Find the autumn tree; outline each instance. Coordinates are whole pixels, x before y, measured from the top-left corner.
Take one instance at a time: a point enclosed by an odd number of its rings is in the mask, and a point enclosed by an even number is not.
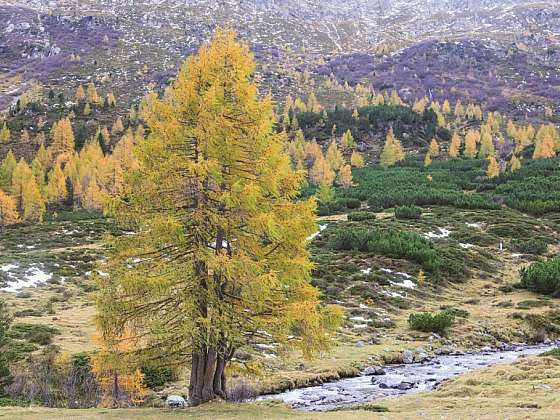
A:
[[[352,134],[350,130],[348,130],[343,134],[341,142],[341,148],[343,153],[349,153],[356,147],[356,143]]]
[[[116,105],[116,100],[115,95],[111,92],[107,95],[106,100],[106,104],[111,107],[115,107]]]
[[[0,143],[4,143],[5,144],[10,142],[10,136],[11,134],[9,129],[7,126],[6,122],[4,122],[1,129],[0,130]]]
[[[521,167],[521,162],[518,157],[514,154],[511,158],[509,162],[510,171],[513,172],[514,172],[520,169]]]
[[[495,148],[493,142],[493,138],[490,126],[485,125],[481,127],[480,138],[480,144],[479,155],[478,153],[479,158],[486,158],[490,156],[495,156],[496,152],[495,153]]]
[[[542,159],[551,158],[556,156],[554,140],[550,135],[546,134],[545,136],[540,139],[536,139],[535,147],[533,155],[533,159]]]
[[[424,167],[426,167],[430,166],[432,162],[431,155],[429,152],[427,153],[426,153],[424,161]]]
[[[256,343],[286,344],[303,350],[308,356],[329,346],[332,340],[331,332],[340,320],[339,310],[321,307],[318,290],[310,285],[311,264],[306,239],[316,230],[314,200],[297,200],[304,174],[293,170],[285,150],[285,133],[274,133],[275,118],[271,96],[260,98],[253,78],[255,64],[247,46],[239,44],[231,31],[218,31],[210,44],[203,45],[197,55],[190,56],[181,67],[175,81],[162,99],[150,94],[142,116],[149,129],[148,139],[139,141],[136,152],[140,168],[127,174],[123,193],[108,208],[119,223],[126,223],[136,234],[113,238],[108,268],[110,276],[99,278],[98,321],[101,334],[105,341],[130,329],[133,352],[139,357],[164,359],[168,364],[190,362],[189,403],[195,406],[218,397],[225,397],[226,369],[237,349]]]
[[[11,189],[13,172],[17,164],[17,162],[13,153],[10,149],[8,153],[0,165],[0,189],[5,189],[3,190],[8,191]]]
[[[352,186],[353,184],[352,179],[352,175],[351,166],[347,164],[346,164],[341,167],[337,177],[337,184],[344,188],[348,188]]]
[[[98,95],[96,87],[94,83],[91,81],[88,85],[86,93],[86,98],[87,102],[94,105],[98,105],[99,104],[101,100],[99,95]]]
[[[77,102],[81,102],[85,101],[86,97],[86,93],[82,85],[81,83],[76,90],[75,98]]]
[[[498,163],[495,157],[494,156],[490,156],[489,158],[488,156],[488,165],[486,173],[487,177],[492,178],[493,178],[497,177],[500,173],[500,168]]]
[[[59,164],[56,164],[53,169],[49,172],[47,185],[45,189],[45,194],[46,198],[49,203],[59,203],[65,200],[67,196],[66,178]]]
[[[438,143],[436,139],[434,138],[433,137],[429,146],[428,153],[430,156],[431,157],[438,157],[440,153],[440,148]]]
[[[359,152],[355,151],[353,151],[350,158],[350,165],[356,168],[361,168],[365,166],[364,158],[363,157]]]
[[[71,122],[69,118],[64,118],[54,124],[51,131],[52,142],[49,148],[49,151],[52,157],[53,161],[64,161],[68,160],[74,151],[75,145],[75,141],[74,134]]]
[[[39,188],[34,177],[30,177],[25,180],[23,185],[22,204],[22,217],[25,222],[42,222],[46,210],[44,201]]]
[[[333,184],[335,177],[335,172],[331,165],[325,158],[322,153],[318,153],[315,157],[314,163],[309,172],[309,177],[312,184],[318,186],[324,185],[329,187]]]
[[[465,138],[464,156],[470,159],[474,159],[477,154],[477,144],[480,138],[480,136],[478,132],[474,130],[469,130],[466,135]]]
[[[334,171],[338,171],[344,163],[344,158],[340,150],[339,150],[335,140],[333,140],[330,144],[328,148],[325,156],[327,161],[331,167]]]
[[[451,140],[449,147],[448,152],[449,157],[453,158],[457,158],[460,154],[460,150],[462,142],[461,138],[458,133],[454,133]]]
[[[124,131],[124,127],[123,122],[121,117],[119,115],[115,121],[112,126],[111,130],[111,134],[115,135],[119,135],[120,134]]]
[[[380,158],[380,163],[384,168],[392,166],[396,163],[403,160],[405,157],[405,153],[403,148],[399,140],[394,136],[393,129],[391,128],[388,133],[386,137],[386,141],[382,152]]]
[[[3,232],[4,228],[11,225],[15,224],[19,222],[19,217],[18,213],[15,199],[4,192],[0,189],[0,233]]]

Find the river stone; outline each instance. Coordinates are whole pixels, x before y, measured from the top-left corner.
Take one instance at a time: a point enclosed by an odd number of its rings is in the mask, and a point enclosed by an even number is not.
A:
[[[364,347],[365,345],[364,341],[361,340],[356,343],[356,347]]]
[[[435,353],[439,355],[448,355],[454,352],[455,350],[453,347],[446,345],[443,346],[435,350]]]
[[[402,359],[403,363],[408,364],[412,364],[414,361],[414,354],[409,350],[405,350],[402,354]]]
[[[166,406],[170,408],[185,408],[186,406],[186,402],[184,398],[178,395],[169,395],[166,400]]]
[[[364,368],[363,375],[366,376],[376,376],[385,375],[386,373],[381,366],[377,366],[373,365],[375,366],[370,366],[365,369]]]
[[[411,382],[404,381],[400,383],[399,383],[396,388],[403,391],[412,389],[415,385],[415,384]]]
[[[420,352],[416,354],[414,358],[415,362],[420,363],[425,361],[429,359],[429,355],[424,352]]]

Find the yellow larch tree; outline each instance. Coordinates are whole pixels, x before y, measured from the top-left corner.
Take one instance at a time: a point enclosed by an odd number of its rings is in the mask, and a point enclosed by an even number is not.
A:
[[[451,106],[448,100],[446,99],[443,104],[442,107],[442,112],[447,115],[451,114],[452,111]]]
[[[18,223],[20,219],[17,210],[16,202],[14,198],[10,196],[0,189],[0,233],[2,233],[5,227]]]
[[[488,160],[488,165],[486,173],[487,177],[492,178],[499,176],[500,172],[500,168],[498,163],[495,157],[493,156],[489,156],[487,160]]]
[[[82,85],[81,83],[76,90],[75,98],[77,102],[81,102],[85,101],[86,97],[86,93]]]
[[[466,158],[473,159],[477,156],[477,144],[480,138],[480,134],[474,130],[469,130],[465,137],[465,147],[463,153]]]
[[[511,172],[514,172],[520,169],[521,167],[521,162],[519,158],[514,154],[513,154],[509,162],[509,167]]]
[[[52,161],[61,163],[68,160],[74,152],[75,144],[75,139],[72,124],[69,118],[64,118],[54,124],[51,131],[52,142],[48,150],[52,157]]]
[[[113,124],[111,130],[111,134],[115,136],[120,134],[123,133],[124,129],[124,125],[121,117],[119,115]]]
[[[343,153],[350,153],[356,147],[356,143],[353,136],[351,131],[347,130],[343,135],[341,141],[341,148]]]
[[[432,139],[429,146],[428,153],[432,159],[433,158],[438,157],[440,153],[440,148],[438,143],[436,139],[434,138],[432,138]]]
[[[455,158],[459,157],[460,153],[460,149],[462,144],[462,141],[460,135],[456,132],[455,132],[452,137],[449,147],[448,152],[449,157],[454,158]]]
[[[13,153],[12,150],[9,150],[5,158],[0,164],[0,189],[2,189],[9,192],[11,189],[13,173],[17,164],[17,162]]]
[[[24,222],[42,222],[46,210],[43,197],[34,177],[27,178],[23,185],[22,206],[22,214]]]
[[[430,166],[432,162],[431,155],[429,152],[427,153],[426,154],[424,160],[424,167],[426,167]]]
[[[486,158],[490,156],[495,156],[496,152],[495,150],[491,128],[487,125],[482,125],[480,133],[480,148],[478,154],[479,158]]]
[[[155,92],[149,94],[142,115],[150,134],[135,147],[140,168],[125,175],[124,192],[110,203],[107,210],[120,223],[124,223],[137,234],[112,238],[106,277],[100,277],[97,305],[99,331],[103,343],[123,336],[123,331],[130,331],[132,347],[128,354],[140,358],[165,358],[165,363],[190,363],[189,403],[194,406],[225,395],[227,369],[237,349],[258,344],[274,343],[276,348],[302,349],[307,357],[332,345],[333,332],[342,319],[340,309],[321,306],[319,291],[310,284],[312,264],[309,257],[307,238],[316,231],[315,200],[299,200],[304,174],[293,170],[286,149],[286,133],[275,133],[274,107],[271,95],[260,97],[254,77],[255,63],[248,47],[237,42],[233,31],[217,31],[210,44],[204,44],[197,54],[188,57],[164,97],[159,98]]]
[[[2,128],[0,128],[0,143],[2,143],[6,144],[10,142],[10,139],[11,133],[5,121],[2,126]]]
[[[341,167],[337,177],[337,183],[343,188],[350,188],[353,184],[351,166],[348,164],[346,164]]]
[[[556,156],[554,140],[550,135],[546,134],[541,139],[537,138],[533,155],[533,159],[541,159],[552,158]]]
[[[386,168],[392,166],[396,163],[403,160],[405,156],[404,150],[399,140],[395,137],[392,127],[388,133],[386,137],[386,141],[382,152],[380,158],[380,164]]]
[[[325,157],[327,161],[331,167],[334,171],[338,171],[344,163],[344,158],[341,152],[338,148],[336,141],[332,140],[327,150]]]
[[[86,98],[87,102],[93,105],[97,105],[100,104],[101,100],[99,95],[98,94],[95,84],[91,81],[88,85],[86,93]]]
[[[365,165],[364,159],[362,155],[358,152],[357,151],[353,151],[350,158],[350,165],[356,168],[363,168]]]
[[[47,185],[45,189],[45,196],[46,200],[50,203],[58,204],[64,201],[67,197],[66,178],[60,166],[60,164],[56,164],[50,172],[49,171]]]

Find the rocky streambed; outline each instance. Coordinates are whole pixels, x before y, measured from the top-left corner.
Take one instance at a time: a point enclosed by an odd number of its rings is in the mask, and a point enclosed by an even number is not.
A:
[[[319,386],[293,390],[274,395],[263,396],[258,399],[274,399],[283,401],[292,407],[309,411],[327,411],[342,406],[369,402],[388,397],[396,397],[415,392],[430,390],[435,388],[444,381],[474,370],[502,363],[509,363],[521,356],[535,355],[556,348],[560,342],[531,346],[524,345],[512,346],[502,350],[488,348],[481,352],[473,353],[458,353],[451,355],[441,355],[419,363],[384,366],[372,366],[363,371],[361,376],[324,384]]]

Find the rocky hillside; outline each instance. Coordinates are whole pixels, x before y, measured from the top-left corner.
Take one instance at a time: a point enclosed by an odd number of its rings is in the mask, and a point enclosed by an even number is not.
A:
[[[217,25],[232,25],[249,42],[260,63],[259,73],[266,90],[272,90],[279,98],[298,89],[297,73],[305,69],[322,77],[333,72],[338,79],[352,84],[360,81],[371,83],[378,89],[397,88],[404,97],[449,95],[487,103],[492,108],[506,108],[521,114],[557,106],[560,87],[560,12],[555,1],[487,0],[458,1],[454,0],[351,0],[343,3],[332,0],[222,0],[96,1],[33,0],[25,2],[0,1],[0,21],[6,22],[0,30],[0,109],[5,109],[17,99],[32,78],[51,86],[65,87],[71,91],[90,78],[110,78],[115,93],[130,104],[142,96],[148,83],[165,84],[183,58],[195,50]]]

